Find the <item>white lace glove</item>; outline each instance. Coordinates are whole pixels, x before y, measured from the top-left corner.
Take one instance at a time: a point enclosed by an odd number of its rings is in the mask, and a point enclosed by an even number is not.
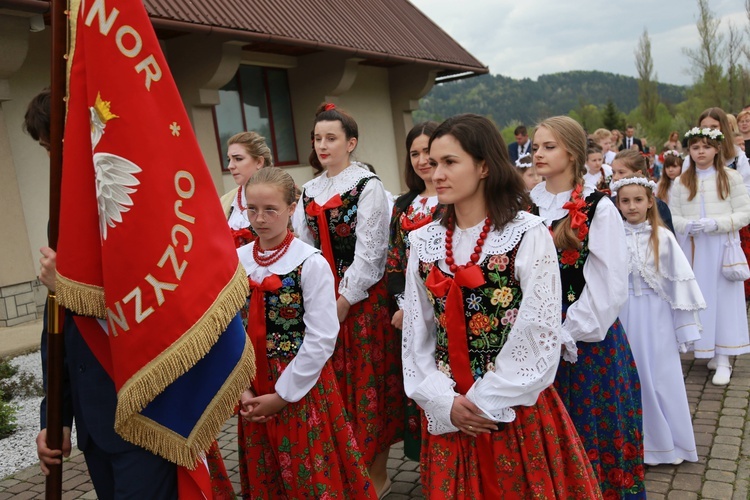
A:
[[[715,232],[718,228],[718,226],[716,220],[709,218],[701,218],[698,222],[702,223],[704,232]]]
[[[691,236],[696,235],[704,231],[704,226],[702,221],[703,219],[699,220],[694,220],[687,223],[686,229],[686,233]]]
[[[694,349],[694,343],[695,342],[692,341],[688,342],[683,342],[678,344],[678,351],[679,353],[684,354]]]

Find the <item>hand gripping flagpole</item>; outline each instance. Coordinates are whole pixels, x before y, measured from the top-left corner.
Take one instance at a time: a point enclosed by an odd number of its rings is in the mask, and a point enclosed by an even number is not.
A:
[[[57,249],[62,166],[63,137],[65,118],[67,34],[68,29],[67,8],[67,0],[51,0],[51,22],[52,40],[51,63],[50,144],[50,194],[49,217],[49,246],[53,249]],[[47,299],[48,359],[47,414],[47,445],[49,449],[61,450],[63,444],[62,393],[64,345],[62,330],[64,310],[58,303],[54,292],[49,292]],[[45,499],[56,500],[62,497],[62,464],[48,466],[50,471],[46,479]]]

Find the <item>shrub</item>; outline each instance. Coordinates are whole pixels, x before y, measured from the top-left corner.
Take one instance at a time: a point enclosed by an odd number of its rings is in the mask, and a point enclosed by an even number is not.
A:
[[[6,402],[2,398],[3,394],[0,390],[0,439],[4,438],[12,434],[17,429],[16,416],[16,406]]]

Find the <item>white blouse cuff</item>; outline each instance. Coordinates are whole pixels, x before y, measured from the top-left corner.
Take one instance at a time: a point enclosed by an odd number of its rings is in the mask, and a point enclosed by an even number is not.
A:
[[[516,416],[515,412],[511,407],[507,406],[508,398],[501,396],[493,395],[493,389],[492,378],[497,379],[496,373],[488,371],[484,376],[475,382],[466,394],[466,398],[473,403],[483,412],[485,417],[496,422],[504,422],[506,423],[514,421]],[[501,385],[500,381],[496,379],[495,384],[497,386]]]
[[[455,383],[443,373],[439,371],[435,371],[424,379],[419,385],[412,397],[416,401],[423,407],[428,424],[428,431],[434,435],[439,435],[451,432],[457,432],[459,429],[452,424],[450,415],[454,399],[458,395],[454,390]]]

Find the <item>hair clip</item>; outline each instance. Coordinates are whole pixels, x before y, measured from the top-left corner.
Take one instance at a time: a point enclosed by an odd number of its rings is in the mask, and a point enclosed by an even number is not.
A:
[[[324,106],[324,111],[329,111],[335,109],[335,107],[336,107],[334,103],[326,103]]]

